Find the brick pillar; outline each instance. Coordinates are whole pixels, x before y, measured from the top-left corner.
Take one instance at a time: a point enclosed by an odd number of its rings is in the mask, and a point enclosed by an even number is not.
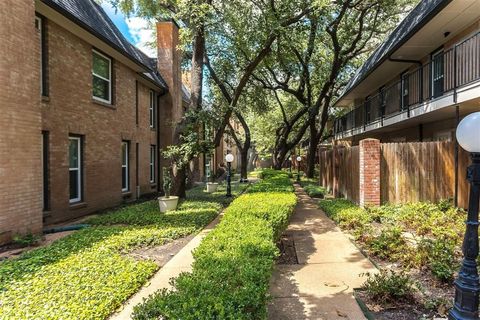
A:
[[[360,141],[360,206],[375,205],[380,205],[380,155],[381,151],[380,146],[380,141],[376,139],[366,139]]]

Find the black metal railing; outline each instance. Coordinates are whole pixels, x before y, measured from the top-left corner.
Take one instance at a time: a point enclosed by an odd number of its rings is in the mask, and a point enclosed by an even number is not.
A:
[[[367,98],[364,102],[354,108],[350,112],[335,120],[334,126],[335,134],[339,134],[354,129],[360,129],[375,124],[383,125],[384,119],[403,113],[410,117],[410,111],[416,106],[426,101],[438,98],[452,92],[456,103],[456,89],[480,79],[480,32],[479,32],[446,51],[442,51],[433,55],[428,63],[424,64],[413,71],[402,75],[398,81],[380,89],[377,94]]]

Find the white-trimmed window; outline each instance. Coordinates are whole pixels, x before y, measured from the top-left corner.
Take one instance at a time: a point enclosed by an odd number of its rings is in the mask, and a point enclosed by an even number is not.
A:
[[[70,193],[69,202],[72,203],[80,202],[82,199],[82,141],[81,137],[77,136],[70,136],[69,139],[69,187]]]
[[[48,96],[47,73],[46,49],[45,24],[43,18],[37,15],[35,17],[35,29],[39,32],[40,42],[40,91],[43,96]]]
[[[109,103],[109,105],[112,101],[111,92],[112,94],[112,60],[108,57],[104,55],[97,51],[93,50],[92,58],[92,90],[93,98],[102,102]]]
[[[122,141],[122,191],[124,192],[129,191],[129,142],[127,141]]]
[[[150,183],[155,183],[155,173],[156,147],[155,145],[151,145],[150,148],[150,161],[149,165],[150,179]]]
[[[150,89],[150,94],[149,113],[149,118],[150,128],[155,128],[155,124],[156,106],[156,95],[155,91],[151,90]]]

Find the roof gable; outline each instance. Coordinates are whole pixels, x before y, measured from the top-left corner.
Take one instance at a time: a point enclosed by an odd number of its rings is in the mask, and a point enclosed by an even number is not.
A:
[[[115,25],[98,3],[93,0],[41,0],[46,4],[51,7],[107,43],[120,52],[137,63],[145,67],[148,71],[149,77],[160,86],[167,88],[165,81],[158,72],[155,65],[152,64],[152,59],[150,58],[127,40]]]

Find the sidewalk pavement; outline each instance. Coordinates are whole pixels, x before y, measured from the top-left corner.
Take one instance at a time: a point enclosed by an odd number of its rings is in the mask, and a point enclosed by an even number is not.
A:
[[[360,287],[366,278],[362,273],[371,272],[376,272],[376,268],[325,214],[311,198],[304,192],[302,187],[295,186],[298,203],[285,234],[294,240],[298,261],[297,265],[276,265],[270,285],[270,293],[273,299],[268,307],[269,319],[273,320],[332,319],[340,319],[361,320],[365,318],[353,295],[353,289]]]

